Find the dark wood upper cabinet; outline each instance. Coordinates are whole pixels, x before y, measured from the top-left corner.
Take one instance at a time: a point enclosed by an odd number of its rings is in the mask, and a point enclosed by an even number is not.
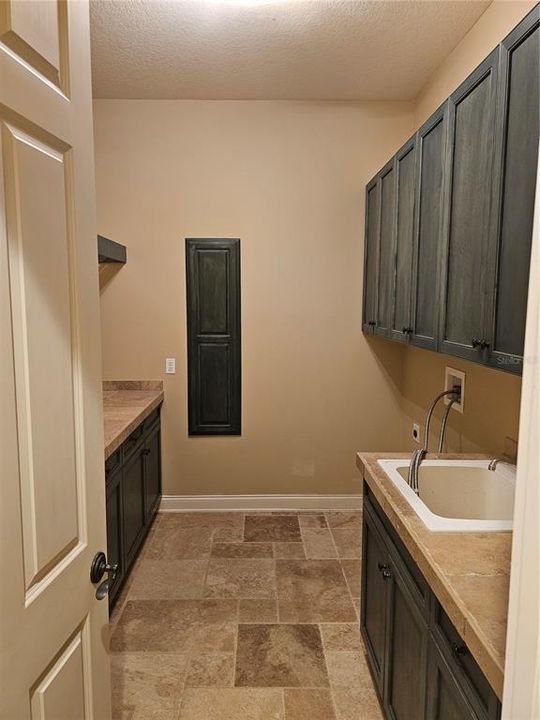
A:
[[[486,289],[486,266],[490,234],[494,229],[492,196],[496,181],[494,177],[495,131],[499,51],[497,48],[449,98],[449,186],[448,190],[449,222],[447,241],[443,256],[443,278],[441,298],[441,325],[439,347],[443,352],[468,359],[477,359],[483,343],[487,342],[485,335]]]
[[[525,330],[538,152],[540,93],[540,7],[537,6],[503,42],[501,46],[498,110],[497,156],[502,166],[496,209],[498,232],[492,234],[492,244],[488,256],[491,261],[489,268],[491,284],[488,289],[488,330],[490,345],[486,358],[492,366],[521,373]]]
[[[401,148],[397,154],[395,167],[396,179],[396,222],[394,264],[392,275],[393,287],[391,293],[393,300],[391,311],[391,324],[390,329],[392,338],[404,342],[408,341],[411,331],[411,293],[412,267],[414,240],[416,171],[416,135]]]
[[[377,313],[377,283],[380,216],[380,187],[377,176],[366,186],[366,206],[364,262],[364,275],[363,328],[364,332],[373,332],[376,323]]]
[[[186,239],[188,355],[188,410],[190,435],[239,435],[241,431],[241,358],[240,315],[240,241],[236,239]]]
[[[417,132],[417,159],[415,232],[412,277],[411,310],[411,333],[410,342],[416,346],[431,349],[437,349],[439,314],[438,316],[440,285],[440,254],[441,240],[445,231],[447,216],[444,199],[447,182],[447,156],[448,104],[444,103],[424,124]]]
[[[370,183],[367,189],[366,252],[364,286],[364,330],[515,373],[521,373],[525,330],[540,125],[540,8],[538,4],[496,49],[473,72]],[[414,220],[411,259],[411,216]]]
[[[380,225],[379,248],[378,280],[377,284],[378,292],[376,334],[390,336],[390,331],[393,302],[393,283],[395,240],[396,174],[395,163],[392,159],[382,170],[380,174]]]

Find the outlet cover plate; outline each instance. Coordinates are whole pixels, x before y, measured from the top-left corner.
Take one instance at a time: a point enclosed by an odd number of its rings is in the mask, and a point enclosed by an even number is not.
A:
[[[445,371],[445,382],[444,389],[447,390],[452,389],[454,386],[459,385],[461,390],[461,394],[460,401],[453,404],[452,409],[463,414],[464,410],[465,384],[465,372],[446,366]],[[447,395],[444,399],[445,405],[449,405],[450,401]]]

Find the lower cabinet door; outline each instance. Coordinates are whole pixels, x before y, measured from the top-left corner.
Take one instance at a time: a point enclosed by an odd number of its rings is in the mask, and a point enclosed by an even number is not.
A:
[[[144,501],[144,465],[145,457],[141,446],[124,465],[122,488],[123,492],[123,534],[126,562],[126,566],[129,566],[137,550],[143,534],[145,524]]]
[[[384,698],[387,717],[396,720],[423,720],[425,716],[427,657],[429,636],[428,625],[410,592],[399,570],[395,565],[391,569],[392,575],[388,601],[388,624],[389,644]]]
[[[433,640],[431,638],[429,649],[428,691],[426,720],[481,720],[475,712],[469,703],[455,679],[448,665]]]
[[[150,522],[157,509],[157,505],[161,494],[161,462],[160,439],[160,427],[159,424],[150,433],[145,442],[144,448],[145,464],[145,523]]]
[[[121,586],[125,571],[124,562],[122,524],[122,473],[120,469],[107,481],[106,496],[107,547],[107,558],[109,563],[118,565],[116,575],[108,595],[110,605],[112,604]]]
[[[361,631],[364,639],[371,668],[380,696],[383,696],[383,681],[386,650],[387,598],[387,591],[389,576],[389,556],[381,536],[370,514],[365,510],[363,516],[363,530],[362,549],[363,557],[362,566]]]

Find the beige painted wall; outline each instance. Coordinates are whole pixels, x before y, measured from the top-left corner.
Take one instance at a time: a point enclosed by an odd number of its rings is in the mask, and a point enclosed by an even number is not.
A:
[[[466,394],[464,415],[452,411],[450,418],[447,447],[451,451],[486,451],[497,455],[505,451],[505,437],[517,440],[521,379],[506,373],[484,368],[468,362],[412,348],[404,352],[401,405],[404,415],[404,441],[411,447],[415,446],[410,436],[413,421],[423,422],[426,408],[433,396],[444,387],[445,365],[466,371]],[[420,126],[429,116],[534,6],[535,2],[505,2],[495,1],[484,13],[470,31],[432,76],[418,98],[415,107],[415,128]]]
[[[355,493],[360,487],[353,457],[357,450],[398,448],[404,436],[398,387],[401,381],[402,347],[381,341],[368,344],[361,332],[364,190],[366,182],[413,129],[412,108],[409,104],[383,103],[124,101],[95,101],[95,138],[99,232],[128,245],[128,263],[113,276],[101,279],[104,378],[164,378],[166,400],[163,412],[164,493],[179,494],[244,493]],[[187,438],[184,237],[240,236],[242,245],[243,429],[241,438]],[[165,357],[177,357],[177,375],[163,375]]]

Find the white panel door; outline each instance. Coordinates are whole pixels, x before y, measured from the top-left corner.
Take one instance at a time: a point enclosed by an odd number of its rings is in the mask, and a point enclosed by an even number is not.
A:
[[[99,306],[95,216],[88,4],[80,0],[0,0],[0,716],[1,720],[109,720],[110,714],[107,601],[98,602],[90,576],[92,557],[106,546]]]

